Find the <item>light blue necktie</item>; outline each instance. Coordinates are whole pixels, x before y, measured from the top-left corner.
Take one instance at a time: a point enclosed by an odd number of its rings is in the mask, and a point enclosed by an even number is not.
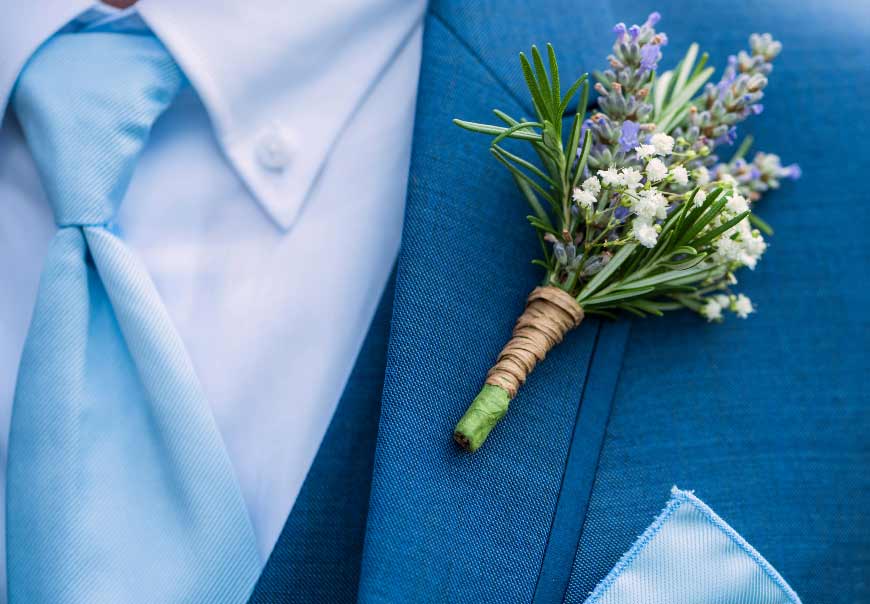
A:
[[[11,604],[244,603],[261,566],[250,521],[233,469],[189,358],[144,267],[110,225],[153,124],[184,85],[184,77],[164,47],[152,35],[94,32],[56,35],[35,54],[19,78],[12,101],[60,227],[49,249],[20,366],[10,432],[6,508],[9,597]]]

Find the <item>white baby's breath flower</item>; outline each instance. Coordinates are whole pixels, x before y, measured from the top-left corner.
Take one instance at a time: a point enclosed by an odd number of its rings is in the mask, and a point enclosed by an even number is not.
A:
[[[709,321],[714,321],[722,319],[722,306],[714,299],[710,299],[701,307],[701,314]]]
[[[635,148],[635,150],[639,159],[645,159],[652,156],[656,154],[656,147],[651,144],[642,144]]]
[[[724,189],[725,188],[735,189],[738,185],[737,181],[732,175],[728,174],[724,174],[718,179]]]
[[[716,244],[717,250],[717,254],[724,260],[728,262],[742,262],[744,251],[741,244],[726,234],[718,239]]]
[[[596,196],[599,194],[601,188],[599,180],[595,176],[591,176],[582,183],[583,190],[588,192]]]
[[[656,215],[656,208],[652,200],[647,196],[641,196],[637,199],[632,200],[631,211],[639,218],[649,221]]]
[[[656,183],[662,180],[667,174],[667,168],[661,160],[657,158],[653,158],[647,165],[646,170],[646,174],[651,182]]]
[[[763,238],[760,234],[754,233],[744,240],[744,248],[747,253],[755,257],[760,257],[766,249],[767,245]]]
[[[632,222],[632,236],[643,246],[649,248],[655,247],[658,237],[658,232],[654,226],[644,219],[638,218]]]
[[[624,168],[620,174],[620,183],[629,190],[634,191],[639,187],[642,179],[642,175],[640,171],[635,168]]]
[[[722,294],[718,294],[712,297],[723,309],[729,307],[731,300],[729,296]]]
[[[619,171],[615,168],[612,167],[606,170],[598,170],[597,174],[601,179],[606,186],[618,186],[620,183],[620,176]]]
[[[671,169],[671,175],[675,183],[681,186],[684,186],[688,184],[688,173],[685,167],[681,166],[676,166]]]
[[[572,198],[581,207],[585,209],[591,208],[593,204],[597,201],[596,197],[591,193],[580,188],[574,188]]]
[[[731,310],[737,314],[737,316],[743,319],[747,318],[754,310],[751,300],[746,296],[740,293],[731,304]]]
[[[655,148],[657,153],[664,156],[669,155],[672,153],[674,145],[674,139],[669,135],[662,133],[656,133],[651,137],[650,142]]]
[[[749,208],[748,201],[742,196],[738,194],[735,194],[730,197],[726,203],[728,210],[734,214],[740,214],[747,211]]]
[[[705,166],[701,166],[693,171],[694,176],[697,183],[702,186],[708,184],[710,181],[710,176],[709,171]]]
[[[654,218],[664,219],[667,215],[667,201],[664,195],[659,191],[652,189],[639,191],[637,199],[632,200],[631,211],[640,218],[646,221],[650,221]]]
[[[740,237],[743,248],[743,253],[740,260],[746,266],[752,270],[756,267],[758,261],[766,249],[767,245],[762,236],[756,231],[752,231],[748,224],[744,226],[743,223],[749,223],[746,219],[739,226],[743,226]]]
[[[757,265],[758,257],[753,256],[748,254],[744,252],[740,257],[740,262],[745,266],[751,270],[754,270]]]
[[[693,199],[693,206],[698,207],[702,205],[706,200],[706,193],[702,190],[698,190]]]

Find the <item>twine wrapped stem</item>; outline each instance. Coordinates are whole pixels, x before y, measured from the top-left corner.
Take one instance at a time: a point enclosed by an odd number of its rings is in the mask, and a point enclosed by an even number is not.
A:
[[[511,401],[534,368],[556,344],[560,343],[567,332],[580,324],[584,316],[583,310],[574,298],[562,289],[551,286],[535,288],[527,298],[526,308],[515,324],[512,336],[500,353],[494,366],[489,370],[483,387],[456,426],[453,439],[464,449],[473,452],[481,446],[494,426],[505,414]]]

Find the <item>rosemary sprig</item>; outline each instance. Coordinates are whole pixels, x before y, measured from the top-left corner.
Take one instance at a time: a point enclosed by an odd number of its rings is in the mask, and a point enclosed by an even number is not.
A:
[[[545,56],[533,45],[529,58],[521,52],[518,59],[536,117],[531,121],[494,110],[499,125],[453,120],[462,128],[492,137],[489,152],[509,170],[533,213],[526,217],[542,244],[543,257],[532,261],[544,270],[542,285],[530,294],[527,307],[481,391],[458,424],[454,436],[465,449],[477,450],[537,361],[588,313],[616,318],[621,311],[641,317],[686,308],[718,322],[726,309],[744,318],[755,309],[746,296],[731,293],[737,269],[754,266],[766,248],[761,232],[772,234],[772,228],[753,214],[751,206],[764,191],[777,187],[782,178],[799,176],[797,166],[782,167],[776,155],[757,153],[751,165],[744,159],[752,142],[748,138],[728,163],[717,163],[716,147],[735,142],[735,124],[761,111],[760,98],[780,46],[769,34],[750,36],[750,50],[733,57],[718,84],[709,83],[713,71],[697,44],[692,44],[674,71],[655,73],[668,36],[654,30],[660,16],[654,12],[641,27],[618,24],[609,69],[595,73],[599,109],[586,116],[590,86],[588,74],[581,74],[563,95],[556,53],[548,43]],[[573,99],[580,96],[570,127],[563,133],[563,116]],[[525,156],[503,145],[508,138],[519,141],[533,152]]]

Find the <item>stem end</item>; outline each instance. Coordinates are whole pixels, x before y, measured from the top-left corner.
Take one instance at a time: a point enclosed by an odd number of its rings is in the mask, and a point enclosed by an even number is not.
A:
[[[507,411],[510,400],[509,392],[498,386],[485,384],[466,411],[454,429],[453,439],[460,447],[469,452],[473,452],[479,449],[491,431]]]

